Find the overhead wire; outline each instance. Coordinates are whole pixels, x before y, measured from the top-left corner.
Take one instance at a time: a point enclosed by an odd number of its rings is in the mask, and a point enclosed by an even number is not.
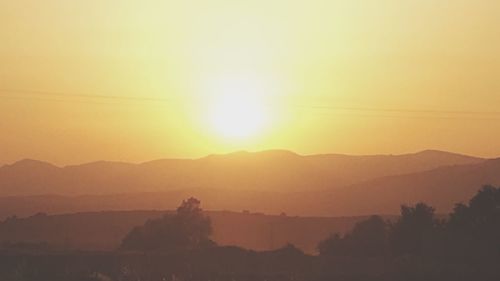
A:
[[[450,119],[496,120],[500,120],[500,111],[483,111],[461,110],[439,109],[394,108],[361,107],[349,106],[321,105],[301,104],[291,106],[304,109],[324,110],[328,110],[327,114],[347,114],[365,117],[400,118]],[[0,89],[0,99],[8,99],[31,100],[54,102],[87,103],[92,104],[113,105],[122,104],[118,101],[128,102],[154,102],[169,103],[180,102],[176,99],[148,96],[112,95],[99,94],[77,93],[50,91],[15,89]],[[359,114],[359,112],[386,113],[386,115],[364,114]],[[344,111],[340,113],[337,111]]]

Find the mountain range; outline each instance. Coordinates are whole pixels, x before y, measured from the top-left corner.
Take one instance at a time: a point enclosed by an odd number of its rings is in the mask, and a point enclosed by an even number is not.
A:
[[[346,215],[389,214],[397,213],[400,204],[424,201],[434,205],[440,213],[449,211],[455,203],[467,200],[484,184],[500,185],[500,159],[486,159],[434,150],[428,150],[412,154],[360,156],[333,154],[303,156],[287,151],[274,150],[254,153],[240,152],[222,155],[212,155],[198,159],[162,159],[139,164],[116,162],[96,162],[79,165],[60,167],[44,162],[33,160],[23,160],[0,168],[0,216],[16,215],[27,215],[37,211],[46,211],[54,213],[81,211],[144,209],[164,209],[175,208],[184,197],[195,196],[200,198],[206,208],[213,210],[250,210],[259,212],[330,216]]]

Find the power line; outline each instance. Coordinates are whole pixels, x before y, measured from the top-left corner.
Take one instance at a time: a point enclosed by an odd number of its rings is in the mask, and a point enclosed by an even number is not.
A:
[[[452,116],[436,115],[431,116],[427,115],[418,115],[420,116],[412,115],[393,115],[371,114],[367,114],[355,112],[344,113],[336,112],[330,112],[326,113],[316,113],[331,116],[332,114],[341,115],[345,115],[358,117],[375,118],[384,118],[395,119],[393,118],[402,119],[430,119],[434,120],[438,119],[447,120],[476,120],[483,121],[500,120],[500,116],[460,116],[456,115]]]
[[[12,94],[13,93],[32,95],[53,96],[63,97],[68,98],[85,98],[100,99],[123,100],[146,101],[157,101],[168,102],[173,101],[172,99],[151,97],[126,96],[107,95],[87,94],[81,94],[58,92],[47,91],[29,90],[2,89],[0,89],[0,92]]]
[[[365,111],[369,111],[376,112],[374,111],[384,112],[407,113],[419,113],[442,114],[475,114],[494,115],[499,114],[500,116],[500,111],[473,111],[451,110],[441,110],[419,109],[405,109],[383,108],[356,107],[325,106],[316,106],[312,105],[300,106],[297,107],[304,107],[320,109],[335,109],[342,110]]]
[[[116,103],[92,101],[86,100],[68,100],[52,98],[36,97],[22,97],[4,96],[0,94],[0,98],[12,100],[25,100],[29,101],[30,100],[52,102],[74,103],[86,104],[111,105],[116,104]]]
[[[0,89],[0,93],[13,94],[19,94],[28,95],[23,97],[16,97],[0,94],[0,98],[13,99],[33,100],[82,103],[89,103],[113,105],[117,103],[89,101],[81,99],[90,99],[132,101],[161,102],[164,103],[178,102],[178,100],[169,98],[148,97],[93,94],[72,93],[32,90],[8,89]],[[442,116],[431,116],[427,115],[423,116],[379,115],[364,115],[374,117],[401,118],[415,117],[449,119],[460,119],[459,114],[480,117],[485,120],[498,119],[496,118],[483,118],[489,115],[500,115],[500,111],[475,111],[457,110],[435,109],[409,109],[360,107],[351,107],[327,105],[291,105],[295,107],[301,108],[350,111],[394,113],[411,113],[436,114],[442,115],[447,114],[455,115],[450,117]],[[65,100],[49,98],[46,97],[54,97],[65,98]],[[29,95],[35,95],[35,97],[30,97]],[[78,101],[73,98],[80,98]]]

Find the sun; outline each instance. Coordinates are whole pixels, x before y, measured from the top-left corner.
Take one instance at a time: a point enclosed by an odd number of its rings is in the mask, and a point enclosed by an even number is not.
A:
[[[212,108],[211,119],[212,125],[217,133],[226,138],[236,138],[240,139],[255,136],[263,130],[268,120],[265,108],[261,101],[255,99],[255,97],[243,95],[240,93],[234,93],[236,94],[222,96],[215,100]]]
[[[209,111],[208,120],[213,131],[220,137],[227,139],[248,139],[256,136],[262,133],[265,128],[269,126],[269,116],[268,108],[265,101],[269,90],[264,83],[252,76],[248,75],[225,75],[220,79],[214,80],[211,85]]]

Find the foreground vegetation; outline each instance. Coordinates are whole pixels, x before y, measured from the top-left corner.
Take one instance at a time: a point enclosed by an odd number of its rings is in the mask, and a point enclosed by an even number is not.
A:
[[[99,253],[52,251],[48,249],[34,252],[4,249],[0,257],[0,280],[94,281],[99,280],[135,281],[172,280],[302,280],[306,281],[325,280],[500,280],[500,188],[485,186],[466,204],[458,204],[447,219],[437,218],[432,207],[422,203],[411,206],[402,206],[400,219],[392,222],[384,221],[380,216],[374,216],[357,224],[350,232],[343,235],[334,234],[318,244],[319,256],[306,255],[291,244],[275,251],[257,252],[234,247],[220,247],[210,240],[212,228],[209,218],[204,215],[198,200],[192,198],[183,202],[176,212],[148,222],[131,230],[116,251]]]

